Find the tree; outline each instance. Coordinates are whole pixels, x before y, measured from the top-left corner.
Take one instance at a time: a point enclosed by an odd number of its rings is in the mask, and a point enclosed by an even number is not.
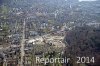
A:
[[[0,13],[3,14],[3,15],[8,13],[8,9],[7,6],[1,5],[0,8]]]
[[[99,64],[100,65],[99,63],[97,63],[100,59],[98,61],[97,57],[98,59],[97,55],[99,55],[100,49],[100,34],[99,36],[100,32],[100,28],[98,27],[99,28],[88,27],[84,26],[86,27],[79,27],[75,29],[73,29],[73,30],[68,32],[65,38],[65,41],[68,43],[66,51],[69,55],[70,53],[70,56],[74,58],[78,56],[80,57],[84,56],[89,57],[95,57],[96,62],[95,62],[97,66]]]

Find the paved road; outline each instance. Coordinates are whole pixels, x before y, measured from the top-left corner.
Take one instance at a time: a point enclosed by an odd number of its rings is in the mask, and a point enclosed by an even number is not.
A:
[[[24,57],[24,49],[25,37],[25,27],[26,23],[24,19],[23,27],[23,31],[22,38],[21,47],[20,51],[21,49],[21,66],[25,66],[23,65],[24,59],[23,61]]]

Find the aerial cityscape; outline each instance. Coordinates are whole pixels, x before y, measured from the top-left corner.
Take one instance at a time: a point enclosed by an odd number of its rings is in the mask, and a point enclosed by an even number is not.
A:
[[[0,0],[0,66],[100,66],[100,0]]]

